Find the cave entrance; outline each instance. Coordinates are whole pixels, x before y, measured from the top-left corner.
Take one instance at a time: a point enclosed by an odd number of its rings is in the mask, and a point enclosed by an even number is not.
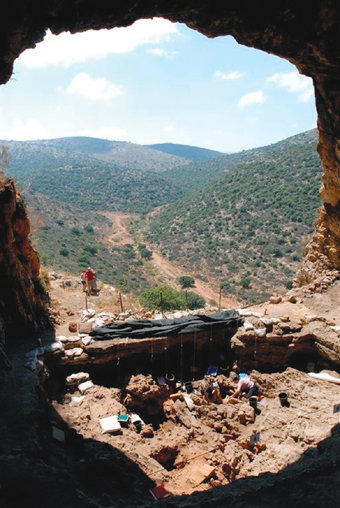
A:
[[[124,140],[145,145],[167,142],[206,147],[224,154],[267,144],[315,126],[315,109],[310,99],[311,84],[306,77],[300,76],[289,62],[256,50],[240,46],[230,37],[208,39],[182,25],[174,25],[164,20],[151,21],[143,36],[138,35],[137,26],[118,30],[130,44],[104,44],[104,37],[112,37],[107,31],[71,35],[47,36],[46,41],[33,50],[26,51],[16,62],[17,79],[9,82],[3,90],[1,138],[6,139],[44,139],[47,146],[49,139],[70,136],[115,140],[119,150]],[[95,172],[78,182],[73,190],[68,178],[76,178],[84,168],[79,162],[70,173],[70,157],[44,177],[35,169],[31,180],[18,164],[13,170],[26,190],[27,200],[41,222],[36,226],[32,223],[39,250],[46,265],[81,272],[85,266],[95,265],[99,278],[114,285],[124,283],[127,291],[136,292],[151,281],[158,284],[161,277],[166,277],[159,267],[151,267],[139,256],[137,248],[128,252],[118,245],[114,252],[98,216],[90,214],[105,205],[117,209],[111,198],[121,191],[104,196],[102,189],[110,186],[98,181],[96,193],[80,186],[94,178]],[[240,291],[240,299],[254,299],[254,292],[260,290],[268,294],[272,288],[290,282],[299,262],[290,252],[268,245],[268,252],[257,252],[245,242],[249,232],[247,221],[256,211],[247,212],[247,206],[241,206],[237,223],[230,234],[218,228],[228,220],[223,209],[211,239],[212,225],[207,226],[203,232],[190,230],[184,234],[193,245],[186,245],[181,252],[175,244],[164,249],[166,261],[176,259],[190,275],[214,282],[215,291],[205,292],[206,301],[218,301],[218,284],[223,281],[222,305],[228,305],[227,294],[234,295]],[[167,202],[154,198],[155,192],[142,191],[128,201],[132,213],[143,208],[144,214],[156,204],[163,207]],[[282,279],[279,283],[264,263],[269,256],[281,272]],[[210,266],[205,274],[201,244],[210,242],[208,253]],[[82,235],[84,226],[95,231],[96,245]],[[280,239],[286,249],[295,249],[297,232],[291,242]],[[128,160],[129,175],[142,158]],[[73,204],[88,209],[87,217],[73,209]],[[39,79],[39,95],[30,87],[33,80]],[[96,150],[96,156],[106,157],[102,143]],[[94,204],[89,201],[100,192],[102,196]],[[81,154],[91,151],[90,143],[86,145]],[[240,247],[252,256],[241,255]],[[241,243],[233,234],[239,230]],[[30,95],[30,104],[22,102]],[[81,50],[77,41],[84,41]]]

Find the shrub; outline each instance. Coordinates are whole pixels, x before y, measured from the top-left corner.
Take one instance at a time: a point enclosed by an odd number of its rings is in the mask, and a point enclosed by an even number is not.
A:
[[[241,278],[240,284],[244,289],[248,289],[250,286],[251,282],[249,278],[243,278],[242,280]]]
[[[131,244],[125,244],[122,249],[124,258],[127,259],[134,259],[136,255],[133,247]]]
[[[69,251],[65,248],[63,248],[65,247],[61,248],[59,252],[60,254],[61,255],[65,257],[67,257],[69,255]]]
[[[80,231],[77,227],[73,227],[71,230],[71,232],[77,236],[80,236],[81,232]]]
[[[83,247],[83,249],[85,253],[88,253],[94,256],[95,255],[97,254],[98,250],[95,246],[87,245]]]
[[[149,260],[152,258],[152,253],[151,251],[147,249],[145,244],[139,244],[138,249],[142,258]]]
[[[177,279],[178,281],[181,285],[182,289],[189,288],[193,287],[195,280],[192,276],[182,276]]]
[[[156,309],[164,311],[180,310],[184,310],[186,306],[185,301],[182,295],[167,285],[165,284],[155,288],[150,288],[143,291],[139,294],[138,299],[141,305],[148,310],[154,310]]]
[[[188,292],[187,295],[188,308],[191,310],[197,309],[206,307],[205,306],[205,299],[201,296],[194,292]]]

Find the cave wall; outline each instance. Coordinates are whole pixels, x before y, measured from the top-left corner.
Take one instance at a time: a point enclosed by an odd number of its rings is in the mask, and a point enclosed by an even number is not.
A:
[[[47,28],[56,34],[66,31],[74,33],[86,30],[127,26],[141,18],[163,17],[175,22],[181,22],[209,37],[231,35],[241,44],[268,52],[289,60],[301,73],[311,77],[314,83],[319,135],[318,151],[320,155],[323,169],[322,183],[320,191],[324,204],[321,210],[316,232],[307,248],[305,260],[298,279],[300,284],[308,282],[326,269],[340,269],[340,161],[340,3],[336,0],[312,0],[307,4],[302,0],[284,0],[280,2],[269,0],[254,1],[248,0],[230,0],[224,3],[217,0],[160,0],[156,2],[145,0],[120,2],[104,0],[51,0],[45,3],[38,0],[17,0],[7,4],[0,18],[0,84],[6,83],[12,74],[14,60],[26,49],[33,47],[44,38]]]
[[[16,190],[15,183],[10,179],[0,179],[0,186],[0,370],[9,366],[5,353],[5,340],[7,344],[16,334],[29,333],[48,323],[47,305],[48,301],[47,294],[39,277],[40,268],[38,255],[32,246],[29,237],[30,227],[24,202]]]

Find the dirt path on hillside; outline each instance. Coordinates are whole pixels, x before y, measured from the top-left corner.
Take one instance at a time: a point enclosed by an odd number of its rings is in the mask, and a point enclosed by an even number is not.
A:
[[[152,262],[158,269],[163,276],[169,280],[167,281],[175,280],[179,277],[187,275],[193,275],[185,271],[169,261],[160,255],[157,251],[153,250]],[[219,301],[219,288],[214,288],[198,279],[195,278],[195,283],[193,290],[208,301],[213,299],[218,305]],[[235,307],[239,306],[239,303],[231,298],[221,296],[221,305],[224,307]],[[147,247],[151,250],[153,249],[150,246]]]
[[[112,222],[112,227],[108,231],[108,236],[107,241],[112,244],[124,245],[128,243],[134,243],[134,239],[130,233],[128,225],[130,221],[138,217],[137,215],[112,212],[100,212]],[[186,275],[192,275],[177,265],[169,261],[165,258],[148,244],[146,244],[148,249],[153,253],[151,262],[158,271],[161,276],[172,286],[177,278]],[[218,305],[219,301],[219,288],[214,288],[200,280],[195,279],[195,285],[193,290],[201,296],[208,302],[214,300]],[[231,298],[221,296],[221,307],[233,308],[239,306],[239,303]]]
[[[112,225],[111,232],[109,229],[109,235],[107,239],[110,244],[116,243],[120,245],[124,245],[128,243],[133,243],[133,238],[129,232],[127,224],[130,220],[138,217],[137,215],[112,212],[101,212],[101,214],[107,218],[112,221]]]

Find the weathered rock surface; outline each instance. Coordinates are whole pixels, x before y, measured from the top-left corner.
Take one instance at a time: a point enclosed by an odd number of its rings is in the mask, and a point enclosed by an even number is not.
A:
[[[40,267],[37,253],[33,248],[29,239],[30,227],[24,203],[17,193],[15,185],[11,179],[0,181],[0,317],[0,368],[8,366],[4,353],[3,345],[6,336],[7,343],[12,338],[14,333],[25,331],[29,333],[34,331],[47,322],[47,295],[39,278],[39,271]]]

